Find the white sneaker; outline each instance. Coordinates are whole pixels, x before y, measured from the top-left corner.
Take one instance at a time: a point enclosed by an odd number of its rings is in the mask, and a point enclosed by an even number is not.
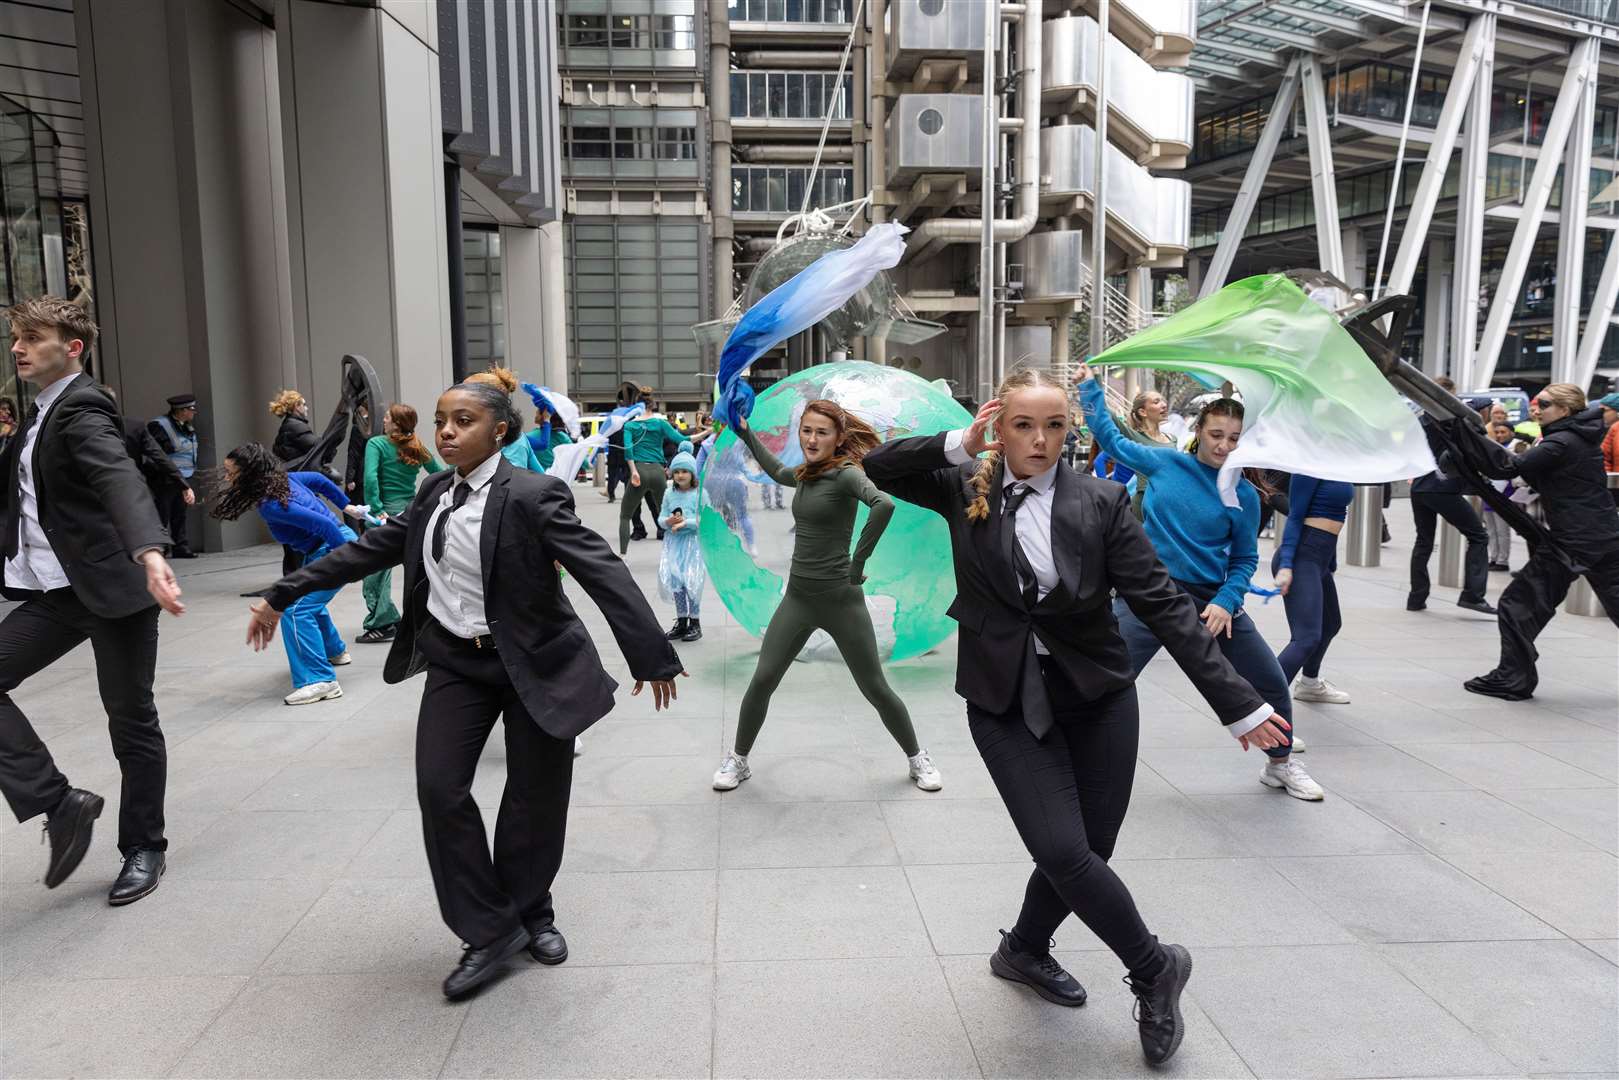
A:
[[[575,735],[573,743],[573,756],[577,757],[583,754],[583,746],[582,737]]]
[[[1261,783],[1269,787],[1285,789],[1289,795],[1302,800],[1317,801],[1324,799],[1324,791],[1309,775],[1302,765],[1290,759],[1278,761],[1274,759],[1267,764],[1260,777]]]
[[[1314,679],[1301,675],[1293,683],[1292,692],[1293,700],[1319,703],[1338,704],[1348,704],[1351,700],[1350,695],[1323,679],[1318,678]]]
[[[303,705],[341,697],[344,691],[335,680],[310,684],[299,688],[284,698],[284,705]]]
[[[916,755],[908,757],[909,775],[919,789],[926,791],[937,791],[942,789],[942,777],[933,762],[926,748],[921,748]]]
[[[733,790],[750,777],[751,773],[746,756],[728,752],[714,775],[712,785],[715,790],[722,791]]]
[[[336,656],[328,658],[330,663],[334,666],[345,666],[352,663],[352,658],[349,652],[345,650]]]
[[[1294,736],[1291,743],[1290,750],[1292,754],[1298,754],[1305,753],[1307,749],[1304,740],[1300,737]]]

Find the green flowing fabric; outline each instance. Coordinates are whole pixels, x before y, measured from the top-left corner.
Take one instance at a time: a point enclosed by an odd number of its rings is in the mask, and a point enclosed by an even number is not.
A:
[[[1333,315],[1281,273],[1241,279],[1090,359],[1090,364],[1158,369],[1210,375],[1241,387],[1246,416],[1240,444],[1229,456],[1218,481],[1226,504],[1237,506],[1236,485],[1243,467],[1273,468],[1357,484],[1375,484],[1414,477],[1434,470],[1435,462],[1416,416]]]

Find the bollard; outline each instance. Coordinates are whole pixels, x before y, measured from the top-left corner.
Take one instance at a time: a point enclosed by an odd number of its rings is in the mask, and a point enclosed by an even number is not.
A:
[[[1382,485],[1356,486],[1353,500],[1349,508],[1344,532],[1348,538],[1346,561],[1351,566],[1376,567],[1380,565],[1380,549],[1382,516]]]
[[[1571,586],[1561,609],[1570,615],[1605,617],[1605,612],[1594,590],[1585,577],[1579,577]],[[1607,485],[1610,490],[1619,488],[1619,473],[1608,473],[1607,478]]]
[[[1464,581],[1465,539],[1456,528],[1441,518],[1438,522],[1438,543],[1439,561],[1437,581],[1440,586],[1450,588],[1462,588]],[[1476,514],[1481,513],[1482,500],[1475,496],[1466,498]]]
[[[599,490],[605,490],[606,486],[605,453],[598,453],[593,468],[593,483],[595,488]]]

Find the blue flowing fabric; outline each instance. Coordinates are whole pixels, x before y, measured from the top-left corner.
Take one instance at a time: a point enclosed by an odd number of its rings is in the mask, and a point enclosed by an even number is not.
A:
[[[729,334],[722,351],[716,383],[714,418],[728,424],[751,415],[754,398],[752,388],[742,381],[742,375],[761,355],[782,341],[820,322],[864,288],[879,272],[897,265],[904,252],[903,236],[909,229],[896,223],[877,224],[849,248],[829,252],[770,292],[749,308]]]

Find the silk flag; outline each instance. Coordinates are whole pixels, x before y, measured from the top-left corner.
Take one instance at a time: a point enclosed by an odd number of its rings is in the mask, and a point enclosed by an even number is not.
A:
[[[528,382],[524,382],[520,385],[530,397],[536,408],[548,411],[561,422],[571,438],[577,441],[580,437],[580,409],[574,401],[560,392]]]
[[[1241,440],[1220,471],[1219,486],[1224,504],[1237,507],[1236,485],[1244,467],[1270,468],[1363,485],[1406,479],[1433,471],[1436,465],[1417,418],[1332,313],[1280,273],[1239,280],[1092,358],[1090,364],[1180,371],[1233,382],[1242,393],[1246,419]]]
[[[814,326],[851,299],[881,271],[897,266],[906,249],[902,237],[909,229],[897,223],[884,223],[874,226],[851,247],[826,253],[750,306],[728,336],[720,358],[715,395],[715,419],[731,424],[734,410],[744,418],[751,412],[753,394],[740,377],[762,354],[793,335]]]
[[[643,414],[646,410],[645,404],[637,403],[631,406],[617,408],[604,420],[596,434],[575,442],[555,447],[553,463],[545,473],[571,483],[587,458],[606,446],[629,421]]]

